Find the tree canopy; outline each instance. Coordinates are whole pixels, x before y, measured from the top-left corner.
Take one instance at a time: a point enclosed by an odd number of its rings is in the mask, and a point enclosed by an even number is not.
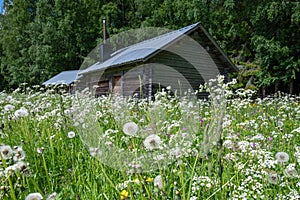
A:
[[[273,85],[289,88],[290,92],[296,91],[295,88],[299,88],[300,52],[300,3],[296,1],[284,0],[192,0],[102,0],[4,0],[4,11],[0,17],[0,90],[17,87],[20,83],[39,84],[63,70],[78,69],[83,61],[84,57],[103,39],[102,18],[107,19],[109,34],[115,34],[123,31],[141,27],[163,27],[173,29],[177,29],[190,24],[201,21],[203,25],[216,40],[234,62],[243,69],[239,75],[241,83],[251,81],[258,87],[269,87]]]

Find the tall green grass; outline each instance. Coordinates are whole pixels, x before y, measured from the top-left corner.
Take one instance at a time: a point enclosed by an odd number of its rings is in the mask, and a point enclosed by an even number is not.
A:
[[[0,199],[25,199],[30,193],[39,193],[46,199],[181,199],[185,200],[212,199],[299,199],[300,176],[298,175],[300,160],[300,97],[284,95],[262,99],[253,99],[248,97],[251,92],[240,90],[225,100],[226,107],[221,101],[215,104],[210,100],[198,100],[171,96],[167,91],[159,93],[153,102],[127,98],[100,97],[96,99],[83,97],[76,102],[76,96],[67,94],[60,95],[50,90],[45,91],[41,88],[27,89],[10,93],[0,92],[0,149],[1,153],[0,174]],[[167,144],[171,153],[165,156],[166,162],[157,162],[151,170],[145,170],[135,165],[130,172],[131,166],[125,165],[123,170],[117,169],[126,161],[123,157],[130,153],[140,155],[149,154],[157,156],[164,153],[166,149],[148,150],[143,142],[151,134],[159,135],[161,141],[160,146]],[[127,122],[133,122],[138,125],[138,133],[144,137],[134,137],[124,134],[123,125]],[[80,119],[89,120],[87,135],[93,129],[97,130],[97,134],[87,138],[92,141],[87,141]],[[113,144],[125,153],[120,153],[120,158],[110,152],[100,152]],[[276,158],[277,152],[287,152],[288,160],[283,162]],[[105,154],[117,159],[107,165]],[[171,137],[177,138],[174,142],[182,142],[176,150],[176,144],[171,144]],[[81,114],[90,105],[94,105],[89,114]],[[219,131],[217,138],[209,130]],[[99,136],[104,142],[99,144]],[[186,140],[179,139],[188,135]],[[7,150],[7,146],[11,147],[11,151]],[[109,146],[104,149],[104,144]]]

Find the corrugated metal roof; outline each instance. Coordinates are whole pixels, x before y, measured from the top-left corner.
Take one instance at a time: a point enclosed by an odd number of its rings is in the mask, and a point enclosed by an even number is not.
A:
[[[49,85],[64,84],[68,85],[73,83],[78,77],[78,72],[79,74],[80,70],[72,70],[68,71],[64,71],[60,73],[43,83],[41,84],[44,85]]]
[[[148,57],[161,50],[161,49],[174,41],[184,34],[186,34],[190,31],[197,27],[200,23],[195,23],[197,24],[190,25],[181,29],[164,34],[159,36],[136,44],[128,47],[124,50],[119,53],[115,55],[111,58],[102,63],[97,63],[80,72],[80,74],[90,73],[91,72],[104,69],[108,67],[111,67],[133,62],[141,61],[145,61]]]

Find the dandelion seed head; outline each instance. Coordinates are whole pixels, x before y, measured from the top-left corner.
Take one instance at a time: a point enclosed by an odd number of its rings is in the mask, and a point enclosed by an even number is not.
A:
[[[21,172],[25,170],[26,168],[26,164],[22,161],[20,161],[16,163],[13,165],[13,168],[16,170],[22,171]]]
[[[55,192],[51,194],[47,197],[47,200],[55,200],[57,196],[57,193]]]
[[[8,104],[4,106],[4,110],[6,111],[10,111],[14,109],[16,107],[10,104]]]
[[[68,138],[72,139],[73,138],[74,138],[76,134],[75,133],[74,131],[70,131],[69,133],[68,131]]]
[[[271,184],[278,184],[279,180],[279,178],[276,172],[270,172],[268,176],[268,182]]]
[[[27,109],[23,107],[19,108],[21,109],[15,111],[14,115],[18,118],[23,117],[27,117],[29,114]]]
[[[163,187],[163,184],[161,175],[159,175],[155,177],[153,183],[154,181],[154,186],[159,188],[160,189],[164,188]]]
[[[129,122],[125,124],[124,123],[123,130],[124,134],[125,134],[129,136],[136,136],[137,133],[139,129],[137,124],[134,122]]]
[[[27,196],[25,199],[26,200],[42,200],[43,198],[41,194],[39,193],[32,193],[28,195]]]
[[[2,159],[6,159],[5,160],[10,158],[12,156],[13,152],[13,151],[9,145],[2,145],[4,146],[0,146],[0,152]]]
[[[160,137],[157,135],[154,134],[149,136],[143,141],[143,143],[146,149],[151,150],[158,149],[160,147],[161,141]]]
[[[42,154],[44,151],[44,147],[39,147],[41,148],[37,148],[37,152],[38,154]]]
[[[284,171],[284,172],[287,177],[294,178],[298,176],[298,173],[295,167],[295,164],[289,164]]]
[[[281,163],[285,163],[289,161],[289,155],[285,152],[278,152],[275,156],[278,162]]]
[[[21,161],[25,159],[26,155],[25,152],[21,146],[15,146],[14,148],[14,152],[15,154],[13,158],[13,160],[17,162],[17,161]]]

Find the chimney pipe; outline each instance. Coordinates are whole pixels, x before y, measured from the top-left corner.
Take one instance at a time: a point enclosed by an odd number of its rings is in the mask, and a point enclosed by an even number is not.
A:
[[[107,41],[106,42],[108,36],[107,35],[106,25],[106,21],[107,20],[103,19],[103,43],[99,45],[99,62],[102,63],[108,59],[110,58],[111,54],[112,51],[111,46],[108,41],[108,44]]]
[[[106,21],[107,20],[103,19],[103,43],[106,44]]]

